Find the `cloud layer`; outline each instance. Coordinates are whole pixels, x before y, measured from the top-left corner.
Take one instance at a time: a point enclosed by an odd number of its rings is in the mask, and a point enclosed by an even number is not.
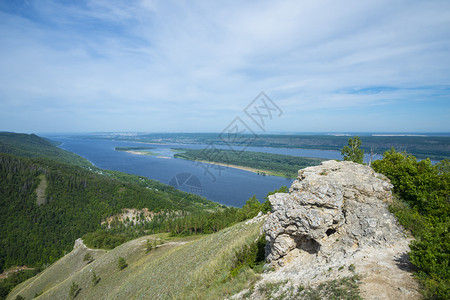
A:
[[[267,130],[274,131],[450,131],[450,3],[446,1],[314,1],[227,1],[121,1],[91,0],[62,5],[60,1],[8,1],[0,3],[0,130],[35,132],[54,131],[220,131],[263,90],[286,112],[269,124]]]

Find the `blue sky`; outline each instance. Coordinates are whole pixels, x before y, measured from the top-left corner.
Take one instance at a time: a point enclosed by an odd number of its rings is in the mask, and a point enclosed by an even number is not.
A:
[[[34,1],[2,0],[0,7],[0,131],[41,132],[143,131],[148,132],[220,132],[237,116],[243,116],[243,109],[263,90],[282,110],[283,114],[267,122],[265,130],[301,132],[323,131],[330,132],[450,132],[450,1],[209,1],[125,1],[103,0],[81,1]]]

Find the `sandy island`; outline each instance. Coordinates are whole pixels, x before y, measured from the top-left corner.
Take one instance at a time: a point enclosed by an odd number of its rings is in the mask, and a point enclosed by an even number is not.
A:
[[[126,150],[128,151],[123,151],[131,154],[140,155],[156,155],[152,152],[148,151],[142,151]]]
[[[212,162],[200,160],[194,160],[197,162],[201,162],[216,165],[228,167],[232,168],[239,169],[251,172],[258,173],[264,173],[264,174],[277,176],[278,175],[265,170],[258,169],[247,167],[235,165]]]
[[[155,157],[158,157],[156,158],[171,159],[171,157],[163,156],[161,156],[156,153],[149,151],[142,151],[126,150],[128,151],[124,151],[131,154],[140,155],[159,155]]]

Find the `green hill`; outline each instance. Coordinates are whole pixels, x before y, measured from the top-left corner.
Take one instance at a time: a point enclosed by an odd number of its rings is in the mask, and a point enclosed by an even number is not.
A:
[[[162,212],[185,212],[214,211],[221,206],[197,195],[185,193],[155,181],[128,174],[89,167],[75,166],[84,159],[56,147],[46,140],[33,135],[2,133],[1,138],[1,150],[9,153],[0,153],[0,228],[0,269],[17,265],[39,266],[54,262],[72,248],[74,239],[99,229],[102,221],[107,217],[119,213],[124,208],[147,209],[153,213]],[[119,235],[124,240],[143,235],[147,232],[152,232],[151,228],[127,228],[122,226]],[[18,155],[28,156],[33,158],[22,157]]]
[[[142,237],[124,244],[110,251],[88,249],[84,247],[77,248],[41,273],[16,287],[10,294],[7,299],[14,299],[19,295],[26,299],[30,299],[37,294],[41,294],[40,299],[68,299],[72,284],[78,285],[77,299],[219,299],[232,295],[253,283],[258,276],[252,268],[244,267],[235,278],[231,276],[231,270],[239,256],[240,251],[256,241],[260,234],[261,222],[247,225],[240,223],[214,234],[187,238],[166,239],[165,243],[147,253],[146,244],[148,239],[162,238],[167,237],[162,235]],[[118,258],[123,256],[128,266],[121,271],[118,267]],[[90,263],[84,261],[85,253],[90,253],[95,260]],[[93,284],[93,271],[99,280],[97,284]]]
[[[6,132],[0,132],[0,153],[12,154],[18,156],[30,158],[45,158],[65,163],[82,166],[91,166],[90,162],[80,156],[57,147],[50,141],[34,134],[26,134]]]

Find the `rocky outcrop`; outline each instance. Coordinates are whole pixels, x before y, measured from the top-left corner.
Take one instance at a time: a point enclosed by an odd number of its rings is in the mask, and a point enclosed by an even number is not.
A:
[[[341,257],[354,252],[364,246],[385,246],[394,244],[402,235],[402,229],[398,226],[394,217],[387,209],[387,205],[392,199],[392,186],[386,177],[373,171],[370,167],[350,162],[325,161],[319,166],[309,167],[299,171],[297,180],[292,184],[288,193],[278,193],[269,197],[273,210],[267,219],[263,227],[268,242],[266,250],[267,260],[274,266],[282,266],[292,255],[296,256],[303,255],[305,260],[315,259],[328,261],[333,258]]]
[[[86,248],[86,247],[82,238],[78,238],[77,240],[76,238],[73,249],[78,249],[76,248],[82,247]]]
[[[337,280],[353,280],[357,285],[362,299],[420,299],[419,286],[411,272],[414,268],[408,257],[410,239],[404,232],[387,208],[392,199],[391,189],[393,187],[385,176],[375,173],[370,167],[349,162],[325,161],[320,166],[310,167],[299,171],[297,180],[292,184],[288,193],[278,193],[269,197],[273,209],[265,221],[263,227],[268,242],[266,249],[267,259],[272,267],[272,271],[262,273],[260,280],[250,289],[244,290],[232,298],[266,299],[270,289],[270,299],[281,298],[295,299],[304,297],[308,287],[315,288],[323,292],[326,285],[336,287]],[[325,294],[319,294],[325,299]]]

